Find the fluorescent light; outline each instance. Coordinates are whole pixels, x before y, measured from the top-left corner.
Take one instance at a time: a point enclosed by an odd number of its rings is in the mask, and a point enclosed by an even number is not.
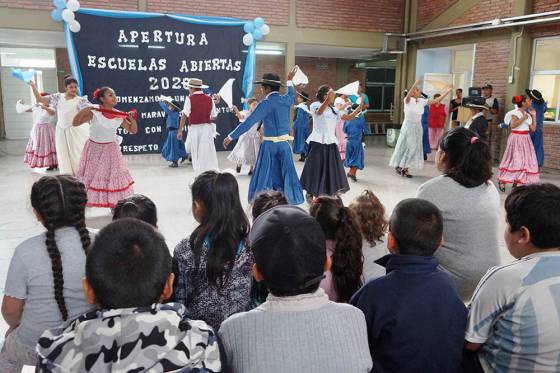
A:
[[[261,55],[282,55],[283,53],[283,51],[279,50],[271,50],[261,49],[257,49],[256,52],[256,54]]]

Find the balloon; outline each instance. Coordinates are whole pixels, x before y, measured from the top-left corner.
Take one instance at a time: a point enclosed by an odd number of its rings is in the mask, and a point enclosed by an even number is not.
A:
[[[254,40],[252,34],[247,33],[247,34],[244,35],[243,40],[243,44],[246,46],[251,46],[253,44]]]
[[[60,9],[56,8],[58,9],[53,9],[51,13],[51,18],[56,22],[61,22],[62,20],[62,9]]]
[[[74,12],[68,9],[64,9],[62,12],[62,18],[65,22],[69,23],[76,19],[75,18]]]
[[[265,23],[263,18],[259,17],[258,17],[254,19],[254,25],[256,29],[260,29]]]
[[[243,28],[246,33],[252,33],[255,29],[255,28],[253,23],[249,21],[244,24]]]
[[[80,31],[81,27],[80,23],[78,21],[74,20],[73,21],[69,23],[69,28],[71,32],[76,33]]]
[[[64,9],[66,6],[66,0],[53,0],[53,2],[54,6],[58,9]]]
[[[266,36],[267,35],[270,33],[270,27],[266,24],[264,24],[261,29],[262,35]]]
[[[262,31],[259,29],[255,29],[252,34],[253,38],[258,41],[259,40],[261,40],[263,36]]]
[[[78,0],[68,0],[67,5],[66,3],[66,8],[74,12],[78,11],[80,8],[80,4]]]

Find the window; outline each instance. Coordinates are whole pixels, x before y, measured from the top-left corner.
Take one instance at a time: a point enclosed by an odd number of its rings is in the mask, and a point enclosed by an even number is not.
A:
[[[24,48],[0,48],[0,65],[3,67],[26,68],[56,68],[55,55],[54,49]]]
[[[368,96],[370,105],[369,110],[373,111],[384,112],[389,112],[394,100],[395,68],[368,68],[366,75],[366,85],[365,92]]]
[[[547,103],[548,109],[545,115],[545,121],[550,122],[555,122],[560,123],[559,113],[560,79],[560,38],[557,37],[553,38],[548,38],[536,39],[534,43],[533,60],[531,74],[531,88],[539,90]]]

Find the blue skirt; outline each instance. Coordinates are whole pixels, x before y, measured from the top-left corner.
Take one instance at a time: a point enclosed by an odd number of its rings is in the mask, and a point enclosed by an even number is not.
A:
[[[346,144],[346,156],[344,162],[344,167],[348,168],[355,167],[361,170],[364,168],[364,149],[361,141],[352,140],[348,140]]]
[[[422,121],[423,136],[422,141],[423,139],[423,153],[426,155],[431,153],[431,148],[429,140],[429,126],[427,121]]]
[[[298,205],[304,203],[303,191],[293,161],[291,148],[288,142],[279,142],[265,141],[260,146],[259,153],[249,187],[248,200],[252,201],[257,193],[264,190],[275,190],[283,192],[289,203],[294,205]]]
[[[177,129],[168,128],[167,136],[162,149],[162,157],[166,160],[170,162],[176,162],[182,158],[187,156],[184,140],[177,140]]]
[[[303,128],[294,128],[293,153],[298,154],[307,154],[308,150],[308,145],[306,141],[308,136],[308,131],[307,127]]]
[[[537,159],[538,167],[542,167],[544,163],[544,148],[543,135],[542,128],[537,128],[535,132],[531,132],[531,137],[535,151]]]

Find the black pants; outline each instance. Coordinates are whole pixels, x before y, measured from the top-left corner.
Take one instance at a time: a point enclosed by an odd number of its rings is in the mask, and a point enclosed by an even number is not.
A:
[[[463,373],[484,373],[479,359],[479,355],[477,351],[470,351],[465,349],[463,353]]]

